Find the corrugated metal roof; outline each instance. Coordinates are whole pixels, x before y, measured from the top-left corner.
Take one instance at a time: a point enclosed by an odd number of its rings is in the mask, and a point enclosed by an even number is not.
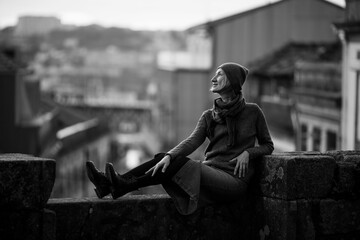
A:
[[[244,11],[225,17],[212,21],[211,21],[196,25],[187,29],[187,31],[192,32],[190,31],[195,31],[198,29],[206,28],[210,28],[226,22],[231,21],[235,19],[241,18],[245,16],[256,12],[266,8],[271,8],[290,0],[281,0],[276,2],[266,4],[246,11]],[[338,5],[328,1],[324,0],[318,0],[320,1],[343,10],[344,8]]]
[[[271,76],[288,75],[293,75],[297,62],[301,61],[316,62],[341,62],[341,44],[338,42],[334,43],[290,43],[268,55],[263,58],[248,64],[252,74],[265,75]]]
[[[289,1],[287,0],[281,0],[283,1],[278,1],[274,3],[271,3],[264,5],[245,11],[240,12],[236,14],[235,14],[222,18],[197,25],[194,26],[187,29],[188,32],[194,31],[198,29],[211,27],[236,19],[241,18],[245,16],[266,8],[274,7],[274,6],[279,4],[285,1]]]

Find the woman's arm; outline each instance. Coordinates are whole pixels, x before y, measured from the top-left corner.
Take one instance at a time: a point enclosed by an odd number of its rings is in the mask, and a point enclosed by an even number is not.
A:
[[[194,151],[205,141],[206,135],[206,131],[207,127],[205,117],[205,111],[200,118],[195,128],[189,137],[184,140],[166,154],[160,162],[159,162],[153,167],[146,172],[147,173],[152,172],[153,177],[160,168],[162,172],[165,172],[167,168],[170,164],[171,160],[181,155],[186,156],[190,154]]]
[[[204,112],[201,116],[195,128],[189,137],[184,140],[168,152],[168,154],[172,157],[170,158],[174,158],[180,155],[187,156],[193,152],[205,141],[206,137],[206,132],[207,126],[205,116],[206,112]]]
[[[268,129],[265,117],[261,109],[258,106],[258,115],[256,123],[256,135],[258,142],[259,146],[252,147],[247,149],[243,152],[237,157],[231,160],[230,162],[236,162],[236,166],[234,168],[234,175],[239,175],[239,177],[245,177],[248,171],[249,165],[249,160],[262,156],[266,155],[271,154],[274,149],[273,143]]]
[[[258,111],[259,110],[257,119],[256,124],[256,135],[258,142],[258,146],[253,147],[246,150],[249,154],[249,158],[250,160],[258,157],[271,154],[273,152],[274,148],[273,142],[270,135],[265,117],[262,110],[258,107]]]

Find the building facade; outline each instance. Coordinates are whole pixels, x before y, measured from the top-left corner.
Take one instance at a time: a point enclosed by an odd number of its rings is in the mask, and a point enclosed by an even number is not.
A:
[[[360,150],[360,0],[346,0],[346,20],[342,22],[334,24],[338,32],[338,35],[342,43],[342,59],[343,57],[342,66],[342,92],[343,98],[341,120],[341,148],[345,150],[347,149],[352,150]]]
[[[17,63],[17,59],[21,57],[16,49],[10,48],[8,49],[0,49],[0,111],[2,115],[0,127],[0,153],[21,153],[56,160],[56,179],[52,197],[76,197],[93,196],[92,185],[87,179],[84,166],[86,161],[93,160],[98,167],[104,167],[106,162],[111,159],[115,161],[111,149],[111,138],[107,126],[97,118],[92,118],[66,107],[55,103],[41,94],[39,80]]]
[[[190,28],[188,32],[204,31],[205,29],[212,38],[213,66],[217,66],[223,62],[232,61],[238,62],[245,65],[255,60],[259,59],[290,42],[332,42],[336,40],[336,35],[334,35],[331,25],[334,21],[342,19],[344,12],[343,8],[323,0],[284,0],[257,8]]]
[[[172,70],[166,69],[158,69],[157,79],[159,88],[158,105],[159,113],[157,123],[158,132],[165,144],[164,148],[166,151],[190,135],[192,131],[195,127],[203,111],[211,107],[211,103],[209,100],[210,90],[210,82],[207,76],[207,70],[181,69]]]
[[[326,62],[298,62],[295,71],[295,77],[294,98],[296,105],[297,120],[296,129],[296,150],[303,151],[324,151],[340,149],[340,127],[341,105],[341,70],[340,63]]]
[[[44,34],[48,33],[53,30],[60,28],[62,26],[61,23],[60,19],[50,16],[23,16],[18,19],[18,22],[15,29],[15,34],[19,36],[44,35],[42,34]]]
[[[332,22],[343,18],[344,8],[322,0],[283,0],[224,18],[191,27],[187,31],[189,36],[188,51],[190,55],[198,54],[201,56],[210,58],[209,66],[203,66],[203,81],[197,82],[204,85],[199,89],[208,89],[213,72],[220,63],[232,61],[240,63],[246,66],[250,66],[254,62],[270,56],[288,45],[301,43],[310,45],[315,42],[334,43],[337,39],[331,27]],[[276,85],[282,83],[281,89],[282,93],[288,94],[289,89],[293,84],[293,79],[294,70],[287,71],[280,79],[277,75],[269,75],[261,80],[253,80],[251,67],[248,79],[243,88],[244,95],[247,100],[259,103],[266,90],[269,95],[279,92]],[[178,96],[172,96],[173,102],[182,103],[179,99],[186,98],[186,101],[197,103],[198,88],[190,87],[186,89],[188,93],[184,95],[182,91],[171,91]],[[175,63],[172,67],[167,69],[168,77],[163,78],[167,83],[161,87],[177,88],[171,82],[175,80],[181,82],[179,77],[172,77],[179,75],[180,71]],[[186,133],[191,132],[194,126],[193,124],[187,124],[184,119],[178,118],[172,113],[173,120],[169,120],[169,124],[187,125],[186,131],[180,131]],[[189,82],[195,82],[198,72],[195,66],[188,68],[186,76]],[[201,95],[208,98],[199,105],[210,107],[214,96],[208,93]],[[196,123],[199,115],[190,110],[191,122]],[[173,136],[169,138],[173,139],[182,139],[175,131]],[[277,70],[284,72],[281,61],[276,64],[281,68]],[[199,47],[199,43],[206,43],[204,48]],[[296,53],[294,56],[292,63],[296,60]],[[186,106],[190,109],[194,106]],[[288,105],[284,108],[290,109]]]

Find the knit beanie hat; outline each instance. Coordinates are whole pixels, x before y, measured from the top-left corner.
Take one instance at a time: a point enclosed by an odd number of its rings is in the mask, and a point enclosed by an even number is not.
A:
[[[245,67],[239,64],[231,62],[227,62],[229,63],[223,63],[217,68],[221,68],[225,73],[227,77],[227,78],[230,82],[232,88],[234,89],[235,93],[239,92],[242,90],[242,86],[244,83],[249,72],[249,70]]]

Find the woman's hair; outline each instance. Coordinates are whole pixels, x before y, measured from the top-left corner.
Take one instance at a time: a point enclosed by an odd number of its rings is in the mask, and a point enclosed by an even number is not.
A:
[[[229,82],[235,93],[239,93],[242,89],[242,85],[243,85],[249,72],[249,70],[245,67],[237,63],[229,62],[227,63],[223,63],[217,68],[221,68],[225,73]]]

